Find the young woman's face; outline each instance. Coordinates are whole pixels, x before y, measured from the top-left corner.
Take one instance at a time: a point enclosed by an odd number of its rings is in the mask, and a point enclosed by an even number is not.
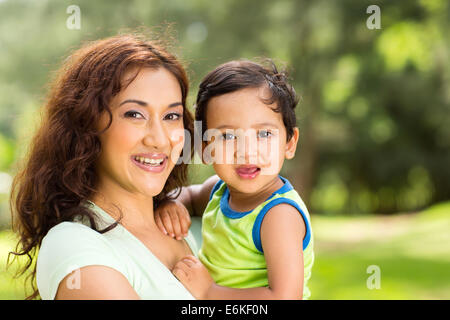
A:
[[[213,167],[220,178],[233,188],[244,193],[251,193],[258,192],[278,175],[282,167],[285,158],[291,159],[294,155],[298,137],[298,129],[296,128],[292,139],[287,143],[286,138],[286,132],[281,113],[272,111],[277,105],[268,105],[261,100],[265,98],[269,98],[270,94],[266,88],[248,88],[212,98],[208,103],[207,116],[207,129],[214,137],[204,150],[204,155],[212,154]]]
[[[180,86],[175,76],[163,68],[153,69],[145,68],[140,70],[138,74],[131,83],[112,99],[110,106],[113,117],[111,125],[100,137],[102,150],[97,167],[99,176],[100,188],[121,188],[131,193],[155,196],[161,192],[182,150],[184,143],[184,135],[182,95]],[[108,117],[106,113],[101,120],[101,129],[105,128],[108,122]],[[131,70],[125,75],[125,80],[135,75],[136,70]]]

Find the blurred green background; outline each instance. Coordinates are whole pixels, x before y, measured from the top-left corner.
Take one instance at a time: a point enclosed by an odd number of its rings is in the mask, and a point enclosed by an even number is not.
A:
[[[270,57],[280,64],[288,67],[293,84],[301,99],[296,112],[301,135],[296,158],[287,162],[282,172],[300,193],[312,214],[316,258],[310,283],[313,299],[450,299],[450,293],[450,37],[450,4],[444,0],[380,1],[233,0],[212,2],[204,0],[144,1],[62,1],[0,0],[0,299],[20,299],[24,298],[23,281],[11,279],[16,266],[6,270],[6,254],[15,247],[15,238],[10,230],[9,189],[18,161],[24,156],[31,135],[38,124],[48,82],[68,54],[85,42],[144,26],[153,28],[157,32],[170,26],[175,43],[172,49],[184,62],[189,72],[192,87],[188,101],[192,108],[198,84],[206,73],[217,65],[231,59]],[[199,183],[214,172],[210,167],[193,165],[190,172],[191,183]],[[369,5],[379,5],[381,29],[368,29],[367,22],[372,13],[365,13]],[[380,271],[380,288],[369,288],[370,266],[378,266]],[[74,12],[66,11],[71,4],[80,8],[80,29],[70,29]]]

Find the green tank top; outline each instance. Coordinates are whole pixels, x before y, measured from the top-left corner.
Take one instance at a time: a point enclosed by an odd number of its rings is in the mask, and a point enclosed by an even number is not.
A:
[[[245,212],[239,212],[232,210],[229,206],[229,191],[225,183],[221,179],[217,182],[211,192],[209,201],[202,218],[202,246],[199,252],[199,258],[206,267],[217,284],[228,287],[239,288],[268,287],[267,267],[261,243],[260,232],[262,222],[265,215],[273,206],[282,203],[286,203],[295,207],[303,218],[306,228],[306,232],[303,242],[304,268],[304,278],[303,299],[307,299],[311,296],[307,283],[311,275],[311,270],[314,260],[312,231],[310,225],[310,217],[306,207],[301,198],[287,179],[279,176],[284,183],[282,187],[276,191],[265,201],[253,210]]]

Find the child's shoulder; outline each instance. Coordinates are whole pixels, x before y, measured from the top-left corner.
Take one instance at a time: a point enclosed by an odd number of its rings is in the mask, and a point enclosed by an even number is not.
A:
[[[304,235],[303,247],[306,248],[310,242],[311,234],[310,216],[305,204],[297,191],[293,188],[291,184],[287,179],[280,176],[284,183],[284,186],[268,200],[256,218],[254,228],[259,231],[263,226],[279,230],[283,230],[285,223],[299,223],[301,224]],[[255,243],[260,243],[260,239]]]
[[[292,185],[289,180],[281,176],[280,177],[284,183],[283,187],[279,189],[279,192],[274,196],[272,201],[276,201],[274,202],[289,204],[301,211],[309,215],[309,213],[305,204],[299,193]]]
[[[211,200],[214,194],[224,185],[226,185],[223,180],[222,180],[216,175],[214,175],[206,180],[206,181],[203,183],[208,185],[208,189],[210,190],[209,196],[209,200]]]

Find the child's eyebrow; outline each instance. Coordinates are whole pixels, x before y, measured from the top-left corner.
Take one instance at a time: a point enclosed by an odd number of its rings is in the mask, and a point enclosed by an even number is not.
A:
[[[268,122],[264,122],[262,123],[258,123],[254,124],[251,126],[252,128],[259,127],[271,127],[278,128],[278,126],[276,124]],[[214,129],[230,128],[235,129],[239,129],[238,127],[231,125],[225,124],[217,127]]]
[[[268,126],[277,128],[279,127],[275,124],[270,122],[265,122],[261,123],[258,123],[253,125],[252,127],[268,127]]]
[[[221,125],[215,128],[215,129],[230,128],[236,128],[234,126],[228,125],[224,124],[226,125]]]

